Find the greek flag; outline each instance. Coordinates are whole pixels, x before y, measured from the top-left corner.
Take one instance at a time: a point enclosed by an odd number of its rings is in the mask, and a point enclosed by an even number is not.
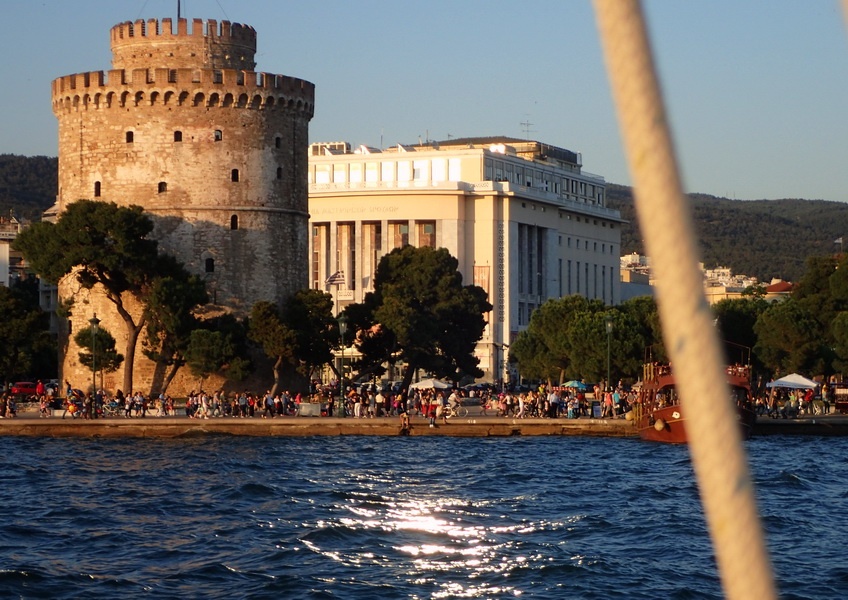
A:
[[[326,285],[338,285],[346,283],[345,276],[343,271],[337,271],[329,277],[327,279],[325,282]]]

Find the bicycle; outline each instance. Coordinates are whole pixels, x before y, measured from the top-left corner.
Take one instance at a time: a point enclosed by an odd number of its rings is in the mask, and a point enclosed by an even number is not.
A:
[[[463,418],[468,416],[468,411],[467,407],[463,406],[461,402],[457,400],[457,403],[451,406],[449,406],[448,417],[456,417]]]

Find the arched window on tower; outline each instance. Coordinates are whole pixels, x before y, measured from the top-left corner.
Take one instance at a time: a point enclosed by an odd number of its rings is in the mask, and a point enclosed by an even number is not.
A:
[[[128,131],[127,130],[125,140],[126,138],[126,143],[133,143],[134,141],[134,134],[132,131]]]
[[[215,267],[214,262],[214,258],[206,258],[205,261],[205,272],[208,273],[213,273]]]
[[[101,195],[101,182],[97,180],[94,184],[94,197],[100,197]]]
[[[283,175],[283,169],[282,167],[278,167],[276,171],[276,177],[278,180],[282,179]]]
[[[221,141],[223,137],[222,130],[215,130],[214,133],[214,141],[217,142]]]
[[[162,181],[158,183],[158,193],[163,193],[167,192],[167,182]]]
[[[234,182],[239,182],[239,170],[237,169],[232,169],[231,174],[231,181]]]
[[[178,131],[174,131],[174,142],[183,142],[182,131],[176,130]]]
[[[277,148],[281,148],[281,145],[282,141],[281,137],[277,136],[275,139],[275,147]]]
[[[239,220],[238,215],[232,215],[230,219],[230,229],[233,230],[238,230],[239,228]]]

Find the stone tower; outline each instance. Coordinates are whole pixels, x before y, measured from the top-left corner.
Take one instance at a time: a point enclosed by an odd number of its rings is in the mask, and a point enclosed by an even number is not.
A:
[[[258,300],[278,301],[308,285],[308,206],[307,169],[308,124],[314,109],[314,85],[302,79],[255,71],[256,30],[237,23],[179,19],[174,32],[172,19],[123,22],[111,28],[112,69],[64,76],[52,82],[52,103],[59,125],[59,187],[55,211],[59,213],[77,199],[94,199],[125,205],[141,205],[153,219],[160,249],[175,256],[192,272],[205,278],[212,302],[242,315]],[[95,293],[83,299],[66,284],[60,284],[60,299],[76,293],[68,334],[85,326],[95,310],[121,346],[127,336],[110,303]],[[64,352],[63,377],[92,377],[80,364],[71,339]],[[137,353],[135,379],[141,390],[148,385],[143,358]]]

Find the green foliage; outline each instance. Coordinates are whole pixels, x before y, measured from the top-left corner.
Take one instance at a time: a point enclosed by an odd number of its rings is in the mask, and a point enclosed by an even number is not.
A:
[[[719,329],[720,337],[725,342],[725,354],[729,364],[746,364],[750,361],[755,371],[761,371],[765,368],[757,354],[749,355],[757,343],[757,336],[755,332],[755,325],[761,314],[769,308],[769,303],[761,297],[755,296],[750,296],[739,299],[725,299],[717,303],[712,307],[717,319],[716,323]]]
[[[128,291],[136,293],[152,278],[157,262],[157,242],[146,237],[153,231],[153,223],[140,206],[119,207],[114,203],[79,200],[69,205],[55,224],[47,222],[34,223],[19,234],[13,245],[24,254],[32,269],[48,282],[55,283],[77,268],[75,277],[84,288],[89,289],[100,283],[112,297]]]
[[[483,289],[474,285],[463,285],[457,261],[446,249],[406,247],[394,250],[381,258],[375,276],[375,291],[366,295],[362,307],[349,307],[351,334],[356,335],[357,347],[365,356],[373,352],[365,361],[402,360],[408,365],[403,379],[407,387],[415,370],[421,369],[437,377],[458,381],[466,375],[477,377],[483,376],[473,351],[486,325],[484,314],[492,310]]]
[[[765,366],[775,374],[787,374],[792,372],[813,373],[824,373],[830,370],[825,361],[827,344],[823,338],[824,331],[815,314],[808,309],[805,304],[793,297],[785,301],[773,304],[761,314],[756,323],[754,329],[757,339],[755,351]]]
[[[550,300],[533,313],[528,329],[520,333],[510,349],[510,360],[518,362],[522,376],[562,383],[567,379],[605,380],[607,376],[607,353],[609,349],[610,373],[614,380],[638,373],[645,347],[655,347],[661,354],[661,344],[658,338],[658,319],[653,299],[645,297],[631,300],[616,308],[606,307],[600,300],[589,300],[577,294],[559,299]],[[612,325],[611,333],[607,333],[607,322]]]
[[[3,381],[7,382],[56,372],[55,358],[56,354],[55,342],[47,331],[49,323],[48,315],[39,309],[37,286],[34,280],[16,283],[12,288],[0,286],[0,374]],[[52,361],[44,361],[43,356],[53,356]]]
[[[305,289],[297,292],[282,306],[281,317],[295,336],[295,356],[303,375],[309,376],[317,368],[332,361],[332,348],[336,346],[338,339],[338,323],[332,314],[333,306],[332,296],[319,290]]]
[[[812,256],[828,255],[839,249],[833,241],[845,235],[845,224],[848,220],[848,203],[795,199],[740,201],[700,194],[689,194],[704,263],[707,267],[728,266],[735,272],[758,277],[761,281],[768,282],[774,277],[797,282],[805,271],[805,258]],[[646,254],[639,230],[631,187],[609,184],[607,188],[608,206],[619,210],[628,223],[622,225],[622,255],[634,252]]]
[[[234,351],[231,341],[227,335],[219,331],[214,331],[203,329],[196,329],[190,333],[190,341],[186,355],[186,361],[193,374],[202,380],[207,378],[212,374],[222,370],[225,365],[234,357]]]
[[[252,366],[247,354],[247,330],[246,325],[231,315],[224,315],[201,323],[201,328],[191,331],[188,345],[186,349],[185,360],[193,374],[203,380],[213,374],[219,374],[231,381],[241,381],[249,374]]]
[[[151,299],[151,292],[158,279],[170,277],[185,278],[185,273],[173,258],[158,254],[156,241],[147,238],[153,230],[153,223],[140,206],[120,207],[115,204],[88,200],[79,200],[70,204],[60,215],[56,223],[42,222],[33,224],[18,235],[13,246],[21,251],[33,270],[46,281],[55,283],[71,274],[83,288],[90,289],[99,284],[125,324],[126,332],[125,363],[123,389],[132,390],[135,350],[138,338],[145,326],[148,318],[158,313],[158,306],[153,312],[145,310],[139,318],[133,315],[124,307],[125,295],[132,295],[145,307]],[[160,326],[152,339],[163,330]]]
[[[116,371],[122,363],[125,357],[116,351],[116,340],[106,328],[99,326],[92,336],[92,327],[88,326],[78,331],[74,337],[75,343],[85,351],[78,354],[80,362],[90,370],[103,371],[109,373]]]
[[[147,357],[157,363],[154,379],[154,391],[165,391],[178,371],[185,363],[185,354],[189,345],[191,332],[200,326],[199,321],[194,313],[197,308],[208,302],[208,295],[203,280],[191,274],[175,259],[166,255],[159,255],[159,275],[152,280],[146,295],[145,315],[146,327],[142,351]]]
[[[338,341],[338,324],[332,316],[332,296],[321,291],[307,289],[298,291],[280,307],[270,302],[259,302],[253,306],[249,322],[249,338],[260,345],[266,355],[274,360],[274,385],[271,391],[275,393],[281,384],[284,369],[288,367],[297,370],[301,376],[309,377],[316,368],[332,361],[332,349]]]
[[[7,215],[11,212],[26,221],[40,221],[41,214],[54,203],[58,186],[58,158],[42,156],[28,157],[18,155],[4,154],[0,156],[0,214]]]

